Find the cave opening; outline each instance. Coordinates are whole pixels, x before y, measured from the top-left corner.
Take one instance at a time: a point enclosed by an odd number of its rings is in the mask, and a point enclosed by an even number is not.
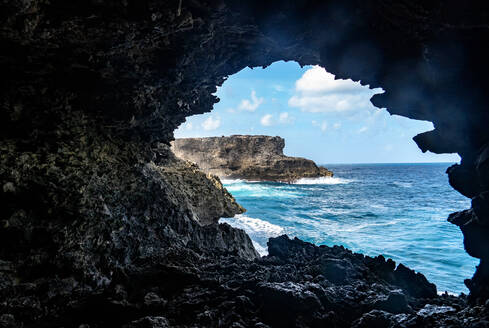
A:
[[[175,139],[206,138],[240,135],[255,135],[278,136],[285,140],[284,155],[311,159],[321,166],[333,171],[334,177],[302,178],[290,183],[248,180],[243,178],[230,178],[214,171],[212,167],[190,156],[190,160],[204,166],[203,170],[219,175],[225,187],[247,211],[230,218],[223,218],[219,221],[245,230],[251,238],[256,249],[262,255],[267,255],[267,239],[285,234],[319,245],[342,245],[354,251],[373,256],[381,254],[425,274],[440,290],[455,294],[468,291],[463,282],[478,262],[464,251],[461,230],[445,221],[449,214],[470,205],[470,201],[449,186],[445,172],[448,167],[461,159],[457,154],[422,153],[412,139],[415,135],[433,129],[433,123],[389,114],[385,109],[373,106],[370,101],[371,96],[384,92],[381,88],[372,89],[355,81],[339,79],[319,66],[301,66],[296,62],[278,61],[265,68],[246,68],[227,78],[215,94],[220,100],[210,113],[191,116],[175,130]],[[223,147],[220,151],[229,156],[230,148]]]
[[[487,2],[433,1],[181,1],[42,1],[6,1],[2,2],[0,38],[2,80],[0,122],[0,204],[4,205],[0,221],[0,327],[17,327],[260,327],[485,326],[489,319],[489,113],[488,50],[481,46],[489,40],[489,10]],[[375,155],[378,162],[393,162],[383,153],[409,149],[393,146],[399,133],[384,135],[383,148],[369,148],[381,134],[407,119],[392,117],[386,126],[364,127],[365,122],[331,119],[300,108],[308,103],[300,92],[294,110],[275,108],[263,92],[267,86],[279,93],[280,85],[265,82],[246,87],[233,106],[243,104],[241,113],[256,115],[254,122],[263,132],[233,129],[230,133],[283,135],[286,155],[309,157],[333,170],[334,178],[322,169],[324,184],[228,181],[225,185],[249,212],[236,216],[242,209],[217,179],[207,176],[193,165],[178,159],[169,152],[175,129],[190,116],[213,110],[216,87],[245,67],[265,67],[279,60],[294,60],[303,65],[320,65],[339,78],[357,80],[386,92],[372,96],[372,104],[391,113],[426,122],[413,139],[423,152],[458,153],[461,160],[447,170],[449,184],[466,199],[449,188],[443,165],[409,164],[366,166],[333,152],[336,146],[346,155]],[[259,257],[246,233],[220,221],[243,222],[257,230],[298,235],[317,244],[341,243],[365,253],[392,256],[423,274],[379,257],[370,257],[338,247],[321,247],[286,237],[269,238],[269,257]],[[234,128],[250,127],[248,118],[229,120],[216,109],[195,125],[210,134],[229,124]],[[445,221],[446,213],[438,209],[449,201],[450,211],[465,208],[449,215],[449,220],[463,232],[465,252],[481,261],[471,279],[474,260],[467,266],[453,261],[462,251],[461,236]],[[442,290],[461,291],[465,277],[470,296],[437,295],[437,288],[424,277],[423,273]],[[300,72],[288,88],[296,93],[295,83],[306,72]],[[426,267],[411,262],[414,253]],[[282,152],[281,139],[277,137],[275,150]],[[305,128],[301,136],[296,128],[302,120]],[[342,142],[356,140],[356,149]],[[388,116],[376,110],[376,119]],[[293,93],[282,102],[288,106]],[[417,156],[424,156],[410,143]],[[338,134],[349,131],[342,141]],[[348,166],[331,162],[353,162]]]

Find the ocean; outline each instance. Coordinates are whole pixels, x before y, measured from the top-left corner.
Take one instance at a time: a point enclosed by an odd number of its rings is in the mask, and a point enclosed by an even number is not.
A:
[[[467,254],[463,248],[463,237],[458,227],[448,223],[446,219],[450,213],[470,207],[470,200],[451,188],[445,171],[452,163],[426,163],[420,164],[345,164],[323,165],[334,172],[333,178],[302,179],[293,184],[266,182],[248,182],[240,180],[223,180],[224,185],[248,212],[231,218],[224,218],[220,221],[245,230],[250,236],[257,250],[263,255],[267,254],[267,241],[269,237],[285,234],[319,245],[342,245],[354,251],[373,256],[381,254],[424,274],[430,281],[436,284],[439,292],[447,291],[454,294],[467,293],[463,280],[472,276],[478,261]]]

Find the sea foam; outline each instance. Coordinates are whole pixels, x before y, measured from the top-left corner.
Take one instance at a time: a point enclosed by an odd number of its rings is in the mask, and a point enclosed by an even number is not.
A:
[[[394,181],[393,184],[399,187],[410,188],[412,187],[412,183],[408,182],[404,182]]]
[[[354,181],[352,180],[335,177],[319,177],[317,178],[301,178],[294,182],[294,184],[303,185],[328,185],[347,184]]]
[[[242,214],[239,214],[232,218],[224,218],[220,219],[220,222],[225,222],[236,228],[243,229],[251,238],[256,250],[263,256],[268,255],[268,250],[266,246],[266,243],[270,237],[275,237],[280,235],[284,233],[284,229],[279,226],[263,220],[255,218],[252,218]]]
[[[272,185],[270,184],[245,181],[235,182],[229,184],[225,183],[224,185],[229,192],[233,193],[234,196],[245,193],[250,197],[269,198],[277,199],[284,198],[296,198],[301,196],[301,192],[292,188],[288,188],[288,184],[280,184],[276,183]]]
[[[242,214],[238,214],[232,218],[225,218],[221,219],[221,222],[225,222],[235,227],[240,228],[248,232],[253,233],[258,233],[267,235],[271,236],[275,236],[280,234],[283,232],[283,228],[279,226],[257,218],[252,218]]]
[[[227,185],[235,184],[240,183],[246,182],[245,180],[239,179],[220,179],[222,184]]]

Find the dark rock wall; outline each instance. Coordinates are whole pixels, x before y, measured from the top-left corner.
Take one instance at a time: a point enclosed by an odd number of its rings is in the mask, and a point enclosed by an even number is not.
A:
[[[260,135],[233,135],[228,137],[182,138],[174,140],[171,144],[171,149],[177,157],[197,164],[203,171],[223,178],[244,179],[254,181],[268,181],[293,182],[301,178],[315,178],[325,176],[333,176],[333,172],[319,167],[311,160],[303,158],[286,156],[282,153],[285,146],[285,140],[280,137],[276,137]]]
[[[83,118],[76,116],[77,125],[70,125],[70,115],[59,129],[61,137],[48,146],[43,143],[34,149],[25,149],[16,140],[8,139],[2,141],[0,175],[3,188],[0,198],[2,209],[0,235],[0,313],[14,315],[16,322],[14,327],[22,323],[35,326],[37,318],[51,318],[95,302],[92,298],[101,293],[125,276],[134,274],[155,263],[161,266],[172,266],[172,259],[180,257],[179,266],[188,261],[197,263],[200,256],[217,257],[228,254],[247,259],[259,257],[249,238],[243,231],[216,222],[222,216],[231,216],[244,211],[225,190],[217,179],[208,177],[197,169],[174,157],[168,146],[160,145],[151,149],[144,143],[122,141],[110,138],[83,124]],[[50,152],[49,147],[57,147]]]
[[[188,275],[172,271],[176,264],[194,269],[201,259],[232,253],[249,259],[255,254],[247,235],[224,225],[201,226],[173,195],[176,188],[149,163],[165,163],[170,155],[158,149],[158,143],[170,143],[174,130],[188,116],[209,111],[217,100],[212,94],[225,78],[247,66],[266,66],[277,60],[295,60],[301,64],[319,64],[340,78],[351,78],[387,91],[373,98],[373,103],[395,114],[434,122],[435,129],[414,138],[423,151],[460,153],[462,162],[448,170],[451,186],[474,200],[471,210],[456,214],[452,221],[461,226],[469,254],[481,258],[481,265],[473,279],[467,282],[474,302],[488,298],[487,218],[488,164],[488,73],[489,5],[485,2],[435,1],[319,1],[309,0],[297,1],[91,0],[85,1],[5,0],[0,3],[0,162],[0,222],[0,303],[2,323],[22,322],[38,326],[40,318],[58,318],[65,310],[102,315],[100,311],[85,308],[86,304],[106,304],[100,307],[126,316],[111,315],[122,323],[135,315],[122,305],[131,294],[117,284],[129,285],[127,277],[138,277],[139,281],[158,281],[150,272],[179,281],[175,286],[188,286]],[[103,294],[108,285],[114,294]],[[150,294],[148,304],[157,299]]]
[[[203,172],[195,164],[178,159],[169,151],[168,146],[160,144],[159,147],[164,151],[164,155],[168,157],[167,161],[158,165],[153,163],[148,164],[148,167],[158,172],[168,185],[172,191],[171,197],[174,203],[187,212],[196,221],[201,225],[208,225],[217,223],[221,217],[233,217],[234,215],[243,213],[247,210],[240,206],[228,191],[224,187],[218,177]]]

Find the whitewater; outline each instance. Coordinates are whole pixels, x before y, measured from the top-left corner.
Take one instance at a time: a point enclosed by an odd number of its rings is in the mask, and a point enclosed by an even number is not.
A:
[[[311,178],[300,179],[293,184],[266,182],[253,182],[241,180],[223,180],[224,185],[248,212],[221,220],[246,231],[250,236],[258,252],[262,255],[267,255],[267,239],[284,234],[320,245],[342,245],[354,251],[373,256],[381,254],[420,272],[437,285],[439,291],[457,294],[469,292],[462,281],[472,276],[478,261],[467,254],[463,248],[463,237],[458,227],[445,221],[450,213],[470,207],[470,200],[461,195],[450,187],[445,172],[450,163],[431,163],[427,164],[360,164],[324,165],[335,173],[335,177]]]

